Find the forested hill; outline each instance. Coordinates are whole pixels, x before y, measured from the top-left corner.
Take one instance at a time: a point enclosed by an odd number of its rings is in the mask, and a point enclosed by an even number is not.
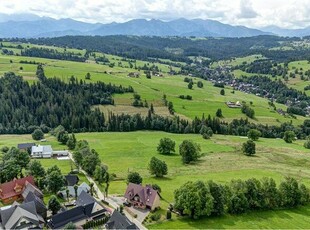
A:
[[[39,126],[46,132],[51,128],[54,128],[60,124],[71,131],[77,132],[86,131],[102,131],[105,124],[104,114],[97,109],[91,109],[91,105],[106,104],[114,104],[112,94],[116,93],[133,92],[131,87],[126,88],[121,86],[117,86],[101,82],[93,83],[86,83],[78,80],[73,77],[70,80],[69,84],[63,82],[59,79],[55,78],[46,78],[43,69],[40,65],[37,71],[37,77],[41,80],[33,84],[23,81],[22,77],[17,76],[13,73],[6,73],[0,80],[0,133],[13,133],[17,134],[30,133]]]
[[[125,36],[63,36],[65,37],[51,38],[27,39],[18,39],[13,41],[28,42],[43,45],[55,45],[55,46],[85,49],[92,51],[98,51],[130,58],[145,60],[149,58],[157,58],[170,59],[174,61],[185,61],[190,62],[189,56],[200,56],[207,57],[213,60],[217,60],[226,59],[260,53],[264,53],[267,58],[280,59],[289,59],[293,58],[297,59],[301,58],[308,59],[310,54],[304,50],[279,50],[271,50],[271,48],[279,46],[280,42],[300,41],[300,38],[284,38],[273,36],[262,36],[243,38],[215,38],[193,39],[182,37],[169,37]]]

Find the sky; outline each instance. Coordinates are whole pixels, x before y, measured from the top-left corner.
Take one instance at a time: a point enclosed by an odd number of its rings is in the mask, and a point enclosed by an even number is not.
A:
[[[171,20],[181,18],[193,19],[197,18],[206,19],[213,19],[225,23],[236,25],[242,25],[255,28],[260,28],[271,25],[275,25],[285,28],[302,28],[310,26],[310,7],[309,0],[0,0],[0,13],[12,14],[21,13],[28,13],[55,18],[70,18],[81,21],[106,23],[115,22],[124,22],[133,19],[139,19],[141,18],[150,19]]]

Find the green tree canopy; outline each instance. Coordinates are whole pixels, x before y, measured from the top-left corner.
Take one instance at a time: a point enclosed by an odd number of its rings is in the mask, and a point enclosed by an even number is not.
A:
[[[202,216],[207,216],[211,215],[211,212],[213,208],[213,198],[209,190],[209,188],[204,182],[200,181],[194,182],[187,182],[174,192],[175,208],[182,213],[186,213],[192,218],[197,219]]]
[[[44,134],[42,130],[40,129],[35,129],[32,134],[32,138],[35,140],[40,140],[44,138]]]
[[[159,143],[157,147],[157,151],[161,154],[168,155],[175,152],[175,142],[169,138],[162,138]]]
[[[130,172],[127,177],[127,183],[142,184],[142,178],[138,172]]]
[[[200,153],[201,150],[200,145],[199,145],[195,143],[191,140],[184,140],[179,147],[179,152],[182,157],[182,159],[183,163],[188,164],[193,161],[196,161],[201,156]]]
[[[61,209],[61,205],[59,201],[55,195],[52,195],[48,202],[48,209],[51,210],[53,215],[57,214],[57,212]]]
[[[296,136],[294,132],[292,131],[286,131],[285,133],[284,131],[284,135],[283,138],[286,143],[293,143],[291,142],[295,141]]]
[[[250,129],[247,134],[247,135],[250,140],[257,141],[261,135],[261,132],[259,130],[255,129]]]
[[[249,140],[247,142],[243,143],[242,148],[243,153],[249,156],[254,155],[256,152],[256,146],[254,142],[255,141]]]
[[[152,157],[149,163],[148,168],[151,175],[155,175],[157,177],[162,177],[168,173],[168,169],[167,164],[163,161],[162,161],[155,157]]]

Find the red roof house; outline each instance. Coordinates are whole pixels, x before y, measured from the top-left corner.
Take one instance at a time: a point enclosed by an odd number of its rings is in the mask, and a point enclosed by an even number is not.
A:
[[[131,203],[134,207],[142,208],[143,209],[148,208],[152,210],[160,206],[160,198],[156,190],[153,189],[152,186],[148,185],[144,186],[132,183],[129,183],[126,192],[124,196],[127,200],[127,202]]]
[[[28,183],[33,184],[31,185],[35,186],[34,179],[32,176],[28,176],[23,178],[17,179],[15,179],[9,182],[4,183],[0,185],[0,199],[3,203],[8,204],[6,203],[11,203],[16,200],[18,200],[22,198],[22,194],[24,190]]]

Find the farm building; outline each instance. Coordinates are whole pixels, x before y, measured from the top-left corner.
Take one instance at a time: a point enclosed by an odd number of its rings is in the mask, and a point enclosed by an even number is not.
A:
[[[40,145],[36,146],[32,146],[31,153],[31,157],[34,158],[51,158],[52,156],[53,150],[51,146],[49,145],[44,146]]]

